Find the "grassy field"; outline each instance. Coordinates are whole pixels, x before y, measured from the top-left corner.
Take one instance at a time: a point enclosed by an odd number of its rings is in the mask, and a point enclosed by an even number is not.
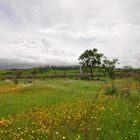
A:
[[[73,80],[71,79],[50,79],[48,80],[33,80],[32,83],[26,80],[20,80],[19,84],[15,85],[13,81],[8,80],[0,82],[0,140],[60,140],[64,139],[69,140],[139,140],[140,138],[140,85],[135,81],[131,79],[124,79],[114,80],[117,95],[105,95],[107,88],[112,85],[112,81],[108,80],[106,83],[102,81]],[[122,90],[127,88],[125,87],[129,88],[130,96],[126,98]]]

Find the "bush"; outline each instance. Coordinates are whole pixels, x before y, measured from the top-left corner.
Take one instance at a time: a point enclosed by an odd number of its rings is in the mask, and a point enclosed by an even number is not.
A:
[[[118,91],[116,86],[117,85],[113,83],[113,84],[106,87],[105,91],[105,95],[117,95]]]
[[[16,79],[14,79],[14,83],[15,85],[19,84],[19,81]]]

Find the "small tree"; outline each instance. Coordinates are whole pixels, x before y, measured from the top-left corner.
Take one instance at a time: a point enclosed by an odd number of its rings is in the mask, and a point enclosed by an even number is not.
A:
[[[111,79],[114,79],[115,78],[115,74],[114,69],[115,71],[115,66],[118,62],[118,59],[108,60],[110,59],[105,58],[103,61],[103,67],[105,68],[105,72],[107,72],[107,73]]]
[[[98,50],[94,48],[93,50],[87,50],[82,54],[81,55],[79,58],[80,63],[82,66],[83,67],[88,68],[90,70],[91,78],[92,80],[93,78],[93,68],[100,65],[101,63],[101,59],[103,55],[102,53],[98,53]]]
[[[123,69],[125,73],[128,73],[133,71],[133,68],[129,65],[127,66],[123,66]]]

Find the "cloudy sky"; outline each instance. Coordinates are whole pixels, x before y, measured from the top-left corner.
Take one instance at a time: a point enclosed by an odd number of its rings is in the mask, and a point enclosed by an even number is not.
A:
[[[65,65],[78,64],[78,58],[81,53],[86,49],[90,49],[97,48],[100,52],[104,53],[107,57],[112,58],[119,58],[120,62],[120,66],[123,65],[130,65],[134,67],[140,67],[140,0],[0,0],[0,67],[28,67],[44,65],[50,64],[55,65]]]

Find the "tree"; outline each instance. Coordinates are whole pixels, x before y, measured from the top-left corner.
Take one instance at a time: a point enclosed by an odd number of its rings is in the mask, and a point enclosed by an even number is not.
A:
[[[113,79],[115,78],[115,72],[114,72],[116,64],[118,63],[118,59],[116,59],[110,60],[105,57],[105,59],[103,61],[103,66],[105,69],[105,70],[112,80]]]
[[[133,71],[133,69],[130,65],[126,66],[128,65],[124,66],[123,65],[123,69],[125,73],[128,73]]]
[[[102,53],[98,53],[98,50],[94,48],[93,50],[85,50],[85,52],[79,57],[80,65],[82,65],[82,67],[89,68],[91,76],[91,79],[93,79],[93,68],[100,65],[101,63],[101,59],[103,56],[103,54]]]

